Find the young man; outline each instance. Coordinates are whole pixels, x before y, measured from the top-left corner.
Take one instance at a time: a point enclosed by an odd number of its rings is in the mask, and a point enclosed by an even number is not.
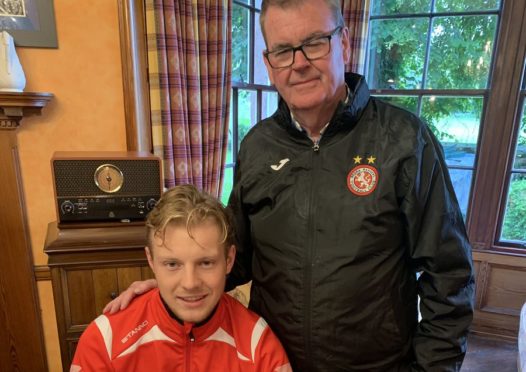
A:
[[[228,280],[231,287],[252,280],[250,308],[265,317],[285,347],[295,371],[459,371],[466,349],[466,338],[473,314],[474,280],[470,246],[440,144],[426,125],[413,114],[371,97],[364,77],[344,71],[351,49],[338,0],[262,0],[260,21],[267,48],[263,55],[270,79],[282,98],[276,113],[254,126],[242,141],[237,159],[234,185],[229,205],[235,216],[235,226],[238,239],[236,261]],[[110,307],[115,309],[149,286],[152,282],[135,285]],[[422,319],[418,321],[418,297]]]
[[[177,186],[165,193],[147,218],[147,246],[145,250],[149,264],[156,277],[158,288],[141,297],[125,310],[113,315],[102,315],[90,324],[80,339],[70,371],[214,371],[237,372],[262,371],[287,372],[291,371],[287,357],[280,343],[263,318],[257,316],[224,292],[226,276],[230,271],[235,259],[235,251],[233,231],[229,218],[223,206],[212,197],[200,192],[193,185]]]

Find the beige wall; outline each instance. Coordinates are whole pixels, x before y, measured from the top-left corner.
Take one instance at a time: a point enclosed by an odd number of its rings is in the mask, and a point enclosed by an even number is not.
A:
[[[53,191],[50,166],[50,159],[54,151],[103,150],[109,151],[126,149],[118,18],[117,0],[92,0],[88,2],[67,0],[54,0],[59,49],[16,48],[25,73],[27,82],[25,92],[52,92],[55,97],[43,111],[43,115],[24,119],[18,132],[19,150],[34,260],[35,265],[47,264],[47,256],[42,252],[48,222],[56,219],[53,201]],[[59,348],[51,286],[50,281],[38,282],[39,294],[45,333],[49,371],[61,371]]]

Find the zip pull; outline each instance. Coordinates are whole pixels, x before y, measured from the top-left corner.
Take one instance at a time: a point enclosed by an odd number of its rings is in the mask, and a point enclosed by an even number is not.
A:
[[[195,342],[195,338],[192,331],[190,331],[189,336],[188,334],[190,342]]]
[[[312,148],[314,152],[318,152],[319,150],[319,143],[317,142],[315,142]]]

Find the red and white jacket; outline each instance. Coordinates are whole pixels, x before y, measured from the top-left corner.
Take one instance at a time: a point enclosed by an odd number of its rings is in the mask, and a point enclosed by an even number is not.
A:
[[[80,338],[73,361],[70,372],[101,371],[155,371],[208,372],[212,371],[245,372],[251,371],[272,372],[288,372],[292,371],[286,354],[281,344],[264,319],[247,309],[240,303],[227,294],[223,295],[214,314],[204,325],[196,326],[191,323],[181,324],[170,316],[163,304],[158,290],[152,290],[134,300],[127,309],[112,315],[101,315],[89,325]]]

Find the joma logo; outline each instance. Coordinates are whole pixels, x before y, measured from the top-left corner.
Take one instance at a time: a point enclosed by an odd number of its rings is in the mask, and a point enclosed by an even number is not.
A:
[[[121,339],[121,341],[123,344],[127,342],[131,337],[139,332],[148,325],[148,321],[146,320],[140,324],[129,332],[125,337]]]

